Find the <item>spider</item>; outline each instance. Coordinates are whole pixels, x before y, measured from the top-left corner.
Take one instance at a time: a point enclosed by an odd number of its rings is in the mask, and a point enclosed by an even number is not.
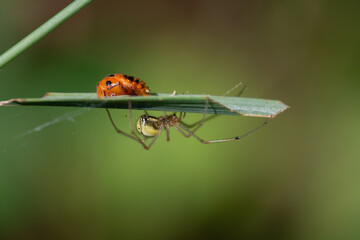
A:
[[[181,112],[178,117],[175,112],[169,116],[165,111],[163,116],[157,117],[150,116],[147,112],[138,119],[136,125],[136,129],[140,135],[144,137],[142,140],[135,132],[133,127],[132,114],[132,105],[130,100],[128,103],[130,128],[131,134],[121,131],[115,124],[108,109],[106,109],[108,115],[111,122],[117,133],[121,134],[134,140],[138,142],[147,150],[151,148],[164,129],[167,136],[167,141],[170,141],[170,135],[169,128],[173,127],[179,131],[185,138],[193,137],[200,142],[204,144],[218,143],[239,140],[253,133],[258,130],[264,126],[268,123],[269,119],[254,129],[242,135],[230,138],[223,139],[209,140],[205,140],[196,135],[195,133],[205,122],[218,116],[219,115],[213,115],[209,117],[206,117],[209,103],[209,99],[207,99],[204,110],[203,116],[201,120],[192,124],[187,124],[183,122],[184,117],[185,119],[186,113]],[[226,95],[241,85],[243,84],[241,82],[234,87],[225,93],[224,95]],[[145,143],[148,138],[154,138],[147,146]],[[244,86],[237,96],[240,96],[246,87],[244,84]],[[196,126],[193,130],[189,129]]]

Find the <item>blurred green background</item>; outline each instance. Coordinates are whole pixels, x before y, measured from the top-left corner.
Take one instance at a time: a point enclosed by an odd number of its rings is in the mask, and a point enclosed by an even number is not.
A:
[[[248,87],[243,96],[281,100],[291,107],[258,132],[238,142],[204,145],[193,139],[186,139],[172,128],[170,143],[163,135],[148,152],[137,143],[115,133],[103,109],[92,109],[49,107],[5,107],[0,109],[0,239],[360,239],[359,109],[360,61],[359,1],[281,0],[249,0],[119,1],[95,1],[0,70],[0,101],[18,97],[40,97],[49,91],[68,92],[94,92],[96,83],[108,73],[121,73],[135,76],[146,82],[154,92],[202,93],[220,95],[242,80]],[[18,0],[0,0],[0,53],[6,50],[72,1]],[[205,124],[198,134],[206,139],[233,137],[251,129],[264,120],[259,118],[222,116]],[[123,131],[130,129],[126,110],[113,110],[117,122]],[[201,114],[189,114],[189,122],[201,119]],[[135,110],[136,117],[143,113]]]

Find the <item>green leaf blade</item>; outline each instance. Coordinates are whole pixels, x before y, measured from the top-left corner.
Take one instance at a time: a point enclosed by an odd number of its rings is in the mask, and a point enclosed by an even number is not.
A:
[[[289,107],[280,101],[272,100],[260,99],[236,97],[200,95],[182,94],[176,95],[160,93],[149,96],[121,96],[98,99],[96,93],[48,93],[42,98],[36,98],[14,99],[0,102],[0,106],[26,105],[39,106],[52,106],[83,107],[106,108],[128,109],[129,100],[131,103],[131,108],[135,110],[150,110],[159,111],[180,112],[203,113],[207,102],[208,102],[207,114],[237,115],[263,117],[272,118],[285,110]]]

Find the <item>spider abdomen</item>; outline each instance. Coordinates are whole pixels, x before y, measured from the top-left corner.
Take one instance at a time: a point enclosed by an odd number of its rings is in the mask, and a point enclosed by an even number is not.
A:
[[[137,124],[137,131],[142,135],[148,137],[154,137],[159,131],[161,124],[161,123],[158,118],[145,115],[143,115],[138,119]]]

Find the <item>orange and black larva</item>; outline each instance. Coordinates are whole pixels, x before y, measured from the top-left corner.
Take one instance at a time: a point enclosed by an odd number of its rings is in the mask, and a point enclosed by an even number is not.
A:
[[[135,77],[122,74],[110,74],[103,78],[97,85],[97,92],[98,98],[115,96],[124,95],[129,95],[146,96],[150,95],[149,91],[150,91],[149,87],[145,86],[145,82],[141,81]]]

